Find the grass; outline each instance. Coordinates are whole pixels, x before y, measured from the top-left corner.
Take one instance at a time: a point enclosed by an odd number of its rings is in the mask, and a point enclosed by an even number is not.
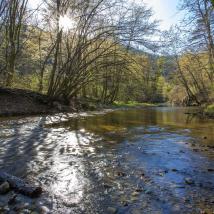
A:
[[[214,104],[210,104],[212,105],[208,105],[205,109],[204,111],[205,113],[206,114],[210,116],[214,117]]]
[[[120,107],[145,107],[156,106],[155,104],[147,103],[141,103],[134,101],[130,101],[126,103],[121,101],[115,101],[113,105],[114,106],[119,108]]]

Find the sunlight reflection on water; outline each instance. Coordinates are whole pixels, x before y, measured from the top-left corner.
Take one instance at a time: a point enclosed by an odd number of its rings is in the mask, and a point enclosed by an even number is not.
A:
[[[95,114],[89,113],[66,115],[46,116],[31,118],[24,118],[2,121],[0,125],[0,168],[15,175],[40,183],[46,191],[43,200],[47,199],[51,201],[53,213],[70,213],[72,209],[75,213],[106,213],[106,207],[115,206],[123,213],[131,213],[137,207],[138,211],[144,210],[148,213],[155,213],[163,210],[167,213],[173,213],[172,204],[178,204],[184,213],[198,213],[194,210],[201,208],[197,202],[203,198],[209,202],[213,193],[212,186],[213,178],[212,172],[204,171],[213,167],[213,153],[205,146],[213,143],[213,122],[196,119],[190,119],[180,110],[176,112],[158,109],[119,111],[106,114],[100,113]],[[195,179],[196,186],[185,186],[184,179],[187,175]],[[139,197],[132,198],[133,191],[142,187],[143,191],[139,193]],[[183,197],[190,198],[192,207],[188,208],[189,204],[184,201]],[[203,150],[196,152],[199,142],[203,145]],[[131,206],[123,207],[123,200]],[[205,201],[201,207],[208,206]],[[147,203],[147,208],[143,207],[143,203]],[[151,196],[146,192],[153,192]],[[194,148],[190,147],[194,142]],[[202,140],[203,136],[208,137]]]

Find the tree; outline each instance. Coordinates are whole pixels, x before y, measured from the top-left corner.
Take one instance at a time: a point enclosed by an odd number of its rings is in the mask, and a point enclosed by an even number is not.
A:
[[[4,15],[4,25],[3,29],[4,39],[3,41],[5,50],[5,56],[4,54],[5,59],[6,79],[6,86],[11,86],[15,72],[15,69],[17,57],[23,47],[22,34],[26,28],[24,24],[24,22],[26,17],[28,0],[9,0],[6,5],[3,13]]]

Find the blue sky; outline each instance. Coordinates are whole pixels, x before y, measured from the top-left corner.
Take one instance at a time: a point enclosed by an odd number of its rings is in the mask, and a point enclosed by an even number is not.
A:
[[[178,11],[177,7],[181,1],[182,0],[143,0],[150,8],[151,6],[153,10],[155,14],[154,14],[156,19],[161,20],[160,26],[161,28],[161,30],[167,30],[169,29],[171,25],[175,24],[180,20],[182,19],[183,15],[182,13]],[[139,0],[137,1],[141,2]]]
[[[182,13],[178,11],[177,7],[181,1],[182,0],[127,0],[130,1],[135,1],[139,3],[143,2],[153,9],[154,13],[154,18],[161,20],[160,25],[160,29],[163,30],[167,30],[169,29],[171,25],[175,24],[182,19],[183,15]],[[29,0],[30,4],[35,7],[39,2],[43,2],[40,0]]]

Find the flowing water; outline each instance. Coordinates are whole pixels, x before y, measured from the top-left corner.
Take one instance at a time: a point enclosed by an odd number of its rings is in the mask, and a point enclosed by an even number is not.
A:
[[[39,201],[49,207],[52,213],[130,213],[134,214],[141,213],[214,213],[214,121],[197,118],[190,115],[184,114],[189,109],[182,108],[160,107],[137,109],[110,111],[103,113],[95,113],[75,115],[65,115],[19,118],[1,118],[0,123],[0,169],[42,186],[45,192]]]

